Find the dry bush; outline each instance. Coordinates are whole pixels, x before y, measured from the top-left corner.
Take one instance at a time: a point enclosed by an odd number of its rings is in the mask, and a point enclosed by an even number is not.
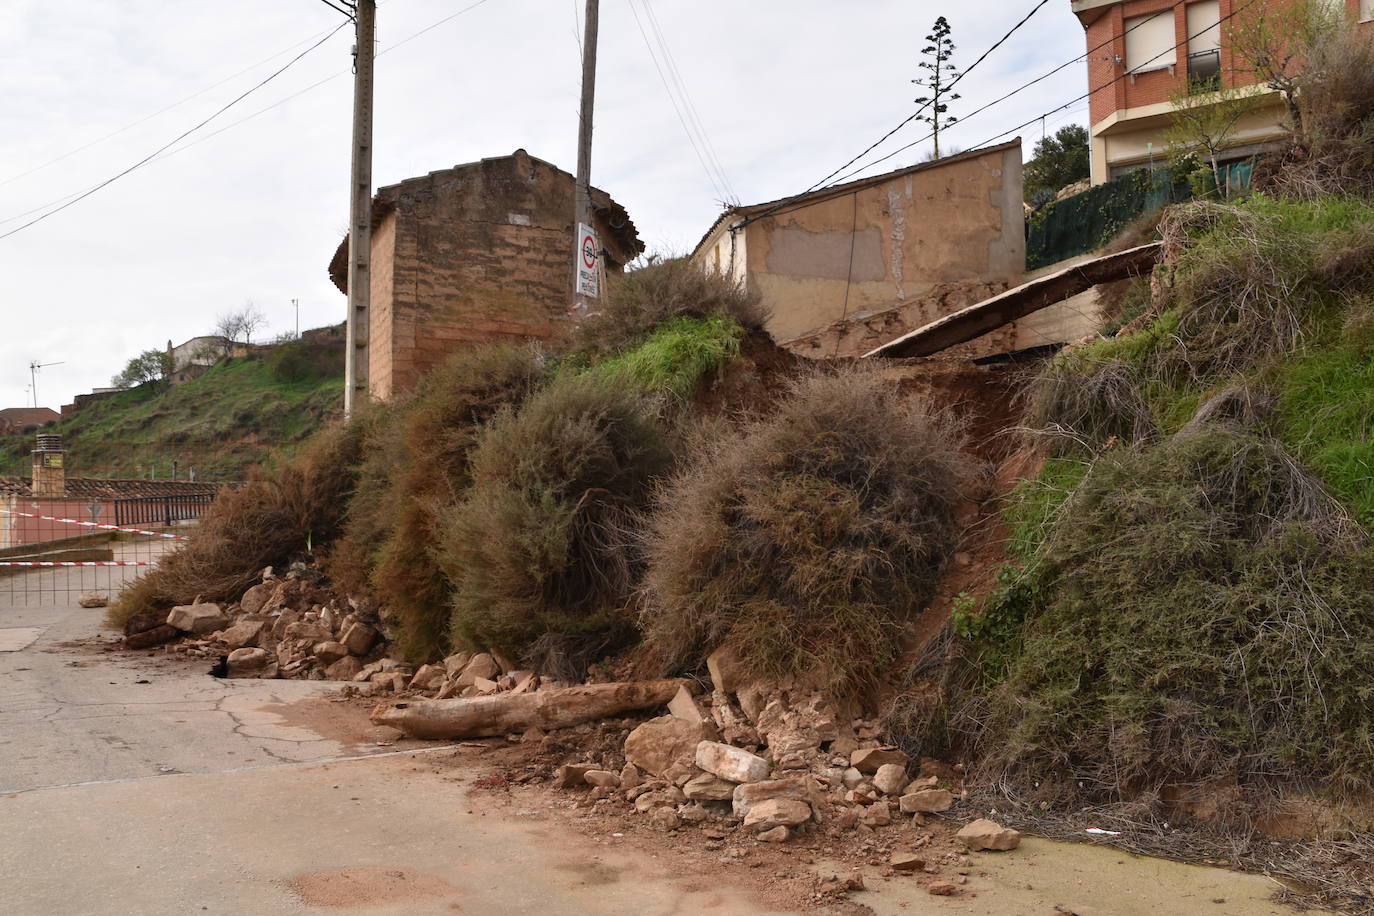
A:
[[[1349,27],[1335,31],[1314,44],[1296,81],[1295,103],[1299,111],[1301,128],[1293,150],[1269,181],[1269,188],[1283,195],[1311,200],[1329,195],[1374,194],[1374,45],[1367,35]]]
[[[1182,788],[1231,783],[1257,805],[1281,784],[1326,778],[1367,788],[1374,773],[1374,706],[1369,701],[1366,673],[1374,662],[1374,587],[1366,574],[1372,553],[1346,512],[1276,442],[1213,423],[1203,424],[1145,450],[1117,450],[1099,458],[1064,506],[1043,549],[1005,682],[990,691],[967,693],[954,718],[973,738],[985,779],[1021,797],[1056,805],[1129,801],[1163,810],[1161,800]],[[1243,803],[1230,813],[1242,821],[1249,811]]]
[[[1055,442],[1060,451],[1080,446],[1095,452],[1116,441],[1125,444],[1143,443],[1153,439],[1158,431],[1143,393],[1145,381],[1139,368],[1121,359],[1095,359],[1068,353],[1047,363],[1026,389],[1024,423],[1031,433]]]
[[[714,648],[728,644],[761,673],[779,677],[796,675],[846,692],[871,684],[897,656],[904,621],[925,607],[958,535],[953,510],[971,470],[960,426],[924,399],[905,399],[876,373],[856,370],[797,379],[775,414],[697,444],[688,466],[660,490],[647,525],[645,595],[640,624],[648,640],[682,669],[695,669]]]
[[[257,471],[243,486],[222,491],[181,547],[161,560],[156,568],[124,588],[107,617],[111,624],[121,626],[132,614],[163,609],[201,599],[209,601],[234,601],[254,582],[265,565],[281,566],[330,542],[341,533],[344,510],[355,483],[362,442],[361,423],[329,426],[309,441],[298,455],[278,466]]]
[[[524,658],[549,675],[580,678],[591,661],[622,644],[632,633],[626,610],[635,578],[635,562],[624,541],[633,514],[645,504],[653,479],[669,468],[672,449],[651,401],[616,379],[591,373],[560,375],[518,409],[506,408],[481,432],[470,456],[472,485],[461,501],[439,513],[434,554],[443,573],[453,582],[452,621],[454,640],[472,647],[493,648]]]
[[[686,257],[664,259],[611,278],[607,297],[601,311],[584,319],[575,332],[572,347],[574,353],[595,358],[611,354],[640,342],[656,327],[675,318],[704,318],[722,315],[731,317],[746,330],[760,329],[768,317],[755,297],[747,296],[733,280],[718,273],[706,271]]]
[[[369,576],[372,592],[381,603],[387,616],[398,624],[397,640],[401,652],[414,662],[427,662],[443,656],[449,648],[449,603],[452,586],[431,556],[436,514],[461,499],[470,482],[468,458],[481,429],[501,408],[524,401],[542,370],[540,356],[530,347],[493,343],[459,351],[423,378],[417,390],[396,412],[394,422],[377,427],[376,458],[366,464],[350,514],[350,526],[374,545]]]

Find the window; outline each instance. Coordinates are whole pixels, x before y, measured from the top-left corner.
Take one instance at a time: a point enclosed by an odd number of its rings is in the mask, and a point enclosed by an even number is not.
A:
[[[1124,23],[1125,30],[1127,67],[1130,73],[1140,73],[1172,67],[1176,62],[1174,21],[1171,9],[1153,15],[1126,19]]]
[[[1212,92],[1220,88],[1220,41],[1221,37],[1219,0],[1204,0],[1186,6],[1186,15],[1188,42],[1188,73],[1190,92]]]

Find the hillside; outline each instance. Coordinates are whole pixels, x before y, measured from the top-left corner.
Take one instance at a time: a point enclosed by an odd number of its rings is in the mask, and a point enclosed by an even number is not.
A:
[[[223,360],[199,377],[173,388],[157,381],[123,391],[63,419],[49,430],[61,434],[68,450],[69,473],[82,476],[113,477],[171,477],[175,463],[177,476],[211,480],[238,480],[276,449],[288,454],[342,409],[343,339],[307,339],[264,349],[247,356]],[[0,443],[0,474],[28,474],[28,438]]]

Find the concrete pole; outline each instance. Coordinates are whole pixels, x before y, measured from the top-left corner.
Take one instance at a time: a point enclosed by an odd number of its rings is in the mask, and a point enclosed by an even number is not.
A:
[[[594,227],[590,190],[590,180],[599,6],[599,0],[587,0],[584,25],[580,116],[579,125],[577,170],[575,184],[574,234],[579,222]],[[574,250],[573,294],[572,303],[574,315],[584,314],[586,304],[576,291],[577,264],[582,252]]]
[[[357,401],[365,399],[368,391],[369,357],[368,343],[369,333],[371,211],[372,121],[376,0],[357,0],[352,162],[350,192],[350,224],[347,281],[348,285],[348,307],[346,323],[346,343],[344,411],[346,417],[351,416]]]

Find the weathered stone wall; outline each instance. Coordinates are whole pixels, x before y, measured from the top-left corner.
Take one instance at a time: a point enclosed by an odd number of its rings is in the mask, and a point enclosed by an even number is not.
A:
[[[373,397],[387,398],[412,388],[420,376],[464,344],[503,339],[559,340],[568,332],[567,313],[572,287],[574,179],[564,172],[519,150],[515,155],[491,159],[405,181],[377,194],[391,209],[374,228],[369,390]],[[607,269],[618,270],[625,253],[616,251],[615,232],[599,218],[597,228],[612,256]]]

